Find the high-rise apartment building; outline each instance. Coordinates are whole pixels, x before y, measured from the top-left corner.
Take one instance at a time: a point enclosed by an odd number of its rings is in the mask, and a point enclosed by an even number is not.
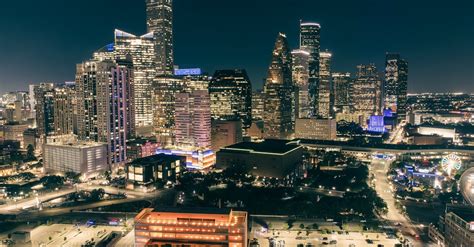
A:
[[[211,102],[211,113],[212,119],[219,120],[238,120],[242,121],[242,126],[245,130],[250,127],[252,122],[252,88],[250,80],[245,70],[241,69],[237,69],[233,70],[217,70],[209,84],[209,91]]]
[[[331,73],[331,63],[332,55],[329,51],[320,52],[320,65],[319,69],[320,69],[319,75],[320,77],[320,81],[318,93],[318,115],[323,118],[327,119],[333,116],[334,101],[333,94],[333,89]]]
[[[296,91],[292,81],[291,56],[286,35],[280,33],[277,38],[273,52],[271,63],[269,67],[268,76],[264,86],[265,97],[264,112],[264,128],[265,136],[269,138],[287,138],[294,132],[295,110],[295,100],[297,97],[295,94]]]
[[[351,78],[351,74],[349,73],[332,73],[332,77],[334,92],[334,105],[337,112],[343,112],[341,111],[345,108],[344,107],[350,108],[352,104],[352,92],[353,82]]]
[[[321,28],[320,24],[316,23],[306,22],[300,22],[300,49],[304,50],[310,53],[309,63],[308,67],[309,71],[308,88],[309,92],[310,110],[312,116],[317,116],[319,108],[318,103],[319,96],[320,70],[320,32]]]
[[[35,85],[33,90],[34,92],[35,101],[36,123],[38,131],[38,135],[41,137],[45,137],[54,133],[54,83],[42,83],[38,85]]]
[[[156,71],[158,75],[173,75],[174,69],[173,37],[173,8],[172,0],[146,0],[147,26],[148,32],[153,32],[155,47],[155,54]]]
[[[74,121],[76,120],[75,116],[75,89],[71,87],[59,87],[54,89],[54,100],[53,104],[54,120],[54,135],[66,135],[74,133]]]
[[[382,111],[382,83],[380,79],[375,64],[370,64],[368,65],[361,65],[357,66],[357,72],[355,81],[353,86],[354,88],[353,97],[354,109],[357,114],[363,115],[366,120],[372,115],[381,115]]]
[[[310,53],[302,49],[292,50],[292,76],[293,82],[298,88],[299,93],[298,98],[298,102],[297,117],[301,118],[305,118],[311,116],[310,112],[309,89],[308,85],[309,77],[309,65]]]
[[[401,58],[399,54],[387,53],[386,56],[385,79],[384,90],[384,107],[391,110],[392,112],[397,114],[399,120],[403,120],[406,118],[407,104],[407,97],[408,75],[408,62]]]
[[[126,143],[127,139],[134,135],[135,131],[133,97],[133,64],[131,60],[103,61],[99,61],[91,60],[78,65],[76,76],[76,90],[78,102],[78,135],[81,140],[103,142],[108,144],[108,153],[109,163],[113,165],[123,165],[126,160]]]
[[[155,56],[155,40],[152,32],[141,36],[138,36],[116,29],[114,33],[114,43],[109,44],[94,53],[93,59],[101,61],[110,60],[122,60],[131,59],[133,63],[134,83],[134,90],[135,120],[136,128],[142,132],[147,132],[140,130],[148,129],[152,130],[153,120],[152,95],[152,85],[156,75]]]

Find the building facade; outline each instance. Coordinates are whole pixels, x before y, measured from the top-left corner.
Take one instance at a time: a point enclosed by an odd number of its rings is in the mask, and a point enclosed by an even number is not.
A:
[[[216,152],[221,148],[235,144],[243,141],[242,123],[238,120],[213,120],[212,123],[211,135],[212,139],[212,149]]]
[[[357,66],[358,72],[357,70],[356,79],[353,86],[354,90],[353,95],[354,110],[356,114],[362,115],[366,119],[373,115],[382,115],[382,84],[379,78],[377,70],[375,64],[370,64],[368,65],[361,65]]]
[[[34,90],[36,119],[36,125],[38,130],[38,134],[42,137],[44,137],[54,133],[54,83],[43,83],[34,86]]]
[[[334,105],[337,112],[342,112],[345,106],[347,108],[352,108],[353,84],[350,73],[332,73],[332,77],[334,92]]]
[[[389,109],[394,113],[397,114],[399,120],[403,120],[406,118],[407,110],[407,98],[408,76],[408,62],[401,58],[399,54],[387,53],[386,56],[385,79],[384,90],[384,108]]]
[[[309,63],[308,67],[309,71],[308,88],[308,92],[310,104],[310,110],[312,116],[317,116],[319,108],[318,104],[319,94],[319,88],[320,78],[319,74],[320,70],[320,34],[321,28],[320,24],[316,23],[306,22],[300,22],[300,49],[304,50],[310,53]]]
[[[332,53],[328,52],[329,51],[320,52],[320,65],[319,69],[320,69],[319,75],[320,79],[318,98],[318,116],[326,119],[333,117],[334,101],[333,89],[331,73],[331,67]]]
[[[264,86],[265,99],[264,110],[264,119],[265,137],[272,138],[284,139],[289,137],[294,131],[294,124],[296,113],[296,99],[297,99],[295,87],[292,82],[291,65],[291,56],[286,35],[280,33],[277,38],[272,56],[272,60],[269,67],[268,76]]]
[[[248,235],[247,231],[248,227],[247,213],[240,211],[212,209],[206,210],[177,209],[168,209],[162,208],[158,211],[154,212],[153,208],[145,208],[135,218],[135,246],[139,247],[148,246],[170,246],[175,247],[182,246],[205,247],[222,247],[226,246],[239,247],[247,247]]]
[[[153,33],[155,45],[155,62],[157,75],[173,75],[174,69],[174,61],[173,38],[173,0],[146,0],[146,11],[147,15],[146,19],[148,32]]]
[[[219,70],[215,72],[213,77],[209,84],[209,91],[211,102],[211,113],[212,119],[219,120],[241,120],[243,129],[247,129],[250,127],[252,120],[252,88],[250,80],[245,70],[241,69],[236,69],[234,70]]]
[[[295,138],[305,139],[322,140],[335,140],[337,137],[337,123],[335,119],[318,119],[310,118],[302,119],[300,118],[296,120],[295,131]]]
[[[298,88],[298,98],[297,117],[302,118],[308,117],[311,115],[310,112],[309,89],[308,85],[309,77],[309,65],[310,53],[304,50],[298,49],[292,51],[292,76],[293,82]]]
[[[158,154],[134,160],[127,164],[126,168],[127,178],[127,182],[140,185],[146,185],[158,182],[165,182],[169,181],[171,182],[175,182],[180,173],[183,169],[184,162],[183,157],[163,154]]]

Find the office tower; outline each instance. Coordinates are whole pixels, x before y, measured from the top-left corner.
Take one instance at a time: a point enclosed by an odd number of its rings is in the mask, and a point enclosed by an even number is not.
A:
[[[265,95],[263,91],[260,90],[252,92],[252,119],[256,121],[261,120],[263,120],[264,107],[265,99]]]
[[[59,88],[54,88],[54,100],[53,104],[54,120],[54,135],[65,135],[74,133],[74,124],[75,116],[74,118],[75,98],[75,89],[70,87],[63,87]]]
[[[265,136],[269,138],[288,138],[294,130],[295,110],[295,88],[292,81],[291,68],[291,54],[290,54],[286,35],[280,33],[277,38],[272,56],[272,60],[269,67],[268,76],[264,86],[265,99],[264,110],[264,120]]]
[[[114,43],[107,45],[95,52],[93,58],[100,61],[112,60],[125,60],[128,56],[132,58],[134,73],[134,90],[135,120],[137,131],[144,132],[148,131],[145,129],[150,129],[148,132],[151,132],[153,121],[152,94],[152,84],[156,75],[155,56],[155,46],[153,33],[149,33],[141,36],[137,36],[120,30],[116,29],[114,33]]]
[[[130,58],[128,60],[106,61],[97,61],[91,60],[78,65],[76,76],[76,90],[78,101],[78,133],[79,139],[88,141],[103,142],[108,144],[108,152],[109,164],[116,166],[121,165],[126,161],[126,143],[127,139],[134,135],[135,131],[133,97],[133,64]]]
[[[188,147],[201,149],[205,150],[211,147],[211,124],[210,101],[208,90],[196,90],[191,92],[185,92],[177,94],[175,104],[175,131],[176,145],[179,147]]]
[[[298,102],[297,117],[301,118],[310,117],[310,106],[308,86],[309,74],[309,65],[310,53],[304,50],[298,49],[292,51],[292,78],[294,83],[299,88]]]
[[[368,65],[361,65],[357,66],[358,72],[357,70],[356,79],[354,83],[354,94],[353,99],[355,111],[357,113],[364,116],[365,119],[367,119],[372,115],[381,115],[382,107],[382,84],[379,78],[377,70],[375,64],[370,64]]]
[[[385,81],[384,90],[384,107],[391,110],[392,112],[397,114],[399,120],[403,120],[406,118],[407,104],[407,95],[408,73],[408,64],[405,60],[401,58],[399,54],[387,53],[386,56]]]
[[[36,119],[36,123],[38,131],[38,135],[41,137],[45,137],[49,135],[54,133],[54,83],[42,83],[39,85],[35,85],[34,88],[35,105]]]
[[[306,118],[301,119],[297,119],[295,126],[295,138],[307,139],[316,140],[335,140],[337,137],[337,121],[334,119],[324,119]]]
[[[352,86],[353,82],[351,78],[351,74],[349,73],[332,73],[332,79],[334,91],[334,102],[335,108],[337,112],[342,112],[343,109],[346,108],[350,109],[352,104]]]
[[[174,140],[175,116],[175,106],[177,95],[185,91],[185,84],[182,78],[164,77],[159,77],[154,81],[152,95],[153,117],[153,129],[159,140],[158,141],[164,146],[173,144]]]
[[[30,111],[30,117],[35,119],[35,122],[36,122],[36,107],[35,90],[35,86],[37,85],[29,85],[28,95]],[[36,127],[36,123],[33,124],[35,125],[32,127]]]
[[[153,32],[155,43],[155,54],[156,71],[158,75],[173,75],[174,69],[173,39],[173,17],[172,0],[146,0],[147,24],[147,28],[148,32]]]
[[[331,118],[333,115],[334,101],[332,89],[333,89],[332,83],[331,72],[331,61],[332,55],[329,51],[325,51],[320,53],[320,73],[319,71],[320,81],[318,93],[318,115],[323,118]]]
[[[211,113],[212,119],[219,120],[240,120],[244,129],[250,128],[252,121],[252,88],[250,80],[245,70],[241,69],[236,69],[234,70],[217,70],[209,84],[209,91],[211,102]]]
[[[320,69],[319,70],[320,64],[320,32],[321,28],[319,23],[300,22],[300,49],[304,50],[310,53],[309,64],[308,66],[309,70],[308,88],[309,92],[310,110],[312,116],[317,116],[319,108],[318,104],[319,94],[319,85],[320,79],[319,75]]]

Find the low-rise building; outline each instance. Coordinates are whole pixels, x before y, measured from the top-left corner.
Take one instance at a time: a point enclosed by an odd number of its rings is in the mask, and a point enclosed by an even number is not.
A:
[[[139,247],[148,246],[172,246],[176,247],[181,246],[206,247],[247,247],[248,236],[248,216],[247,212],[235,211],[228,209],[171,209],[161,208],[155,212],[153,208],[145,208],[135,218],[135,246]]]
[[[466,206],[448,205],[446,210],[446,214],[442,217],[441,217],[437,228],[433,226],[429,235],[432,240],[436,242],[440,242],[444,241],[444,243],[440,244],[441,246],[452,247],[470,246],[474,246],[474,208],[471,206]]]
[[[75,141],[71,142],[55,142],[44,144],[44,173],[61,173],[72,172],[82,174],[84,178],[88,178],[96,176],[102,172],[110,169],[107,156],[107,144],[103,143]]]
[[[160,181],[166,182],[168,181],[175,182],[177,178],[183,169],[183,166],[185,162],[184,158],[179,156],[160,154],[137,159],[127,164],[126,169],[127,177],[127,181],[131,184],[146,185],[154,183]]]
[[[19,141],[20,143],[20,147],[22,148],[26,148],[24,145],[23,134],[26,129],[28,129],[28,125],[24,124],[13,123],[9,123],[4,125],[0,125],[0,140],[12,140]]]
[[[296,119],[295,132],[295,137],[300,139],[323,140],[335,140],[337,137],[337,123],[335,119],[319,119],[301,118]]]
[[[135,140],[131,140],[127,141],[127,158],[129,162],[133,160],[150,156],[155,155],[158,148],[160,148],[160,144],[154,141],[146,139],[133,139]]]
[[[221,149],[217,154],[217,168],[225,169],[234,166],[243,166],[249,170],[249,172],[256,176],[279,178],[288,178],[293,175],[299,175],[296,174],[303,163],[303,147],[291,141],[281,140],[276,140],[268,139],[261,142],[244,142],[232,145]]]

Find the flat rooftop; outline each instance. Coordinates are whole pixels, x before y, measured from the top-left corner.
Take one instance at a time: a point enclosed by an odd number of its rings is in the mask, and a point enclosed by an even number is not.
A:
[[[293,150],[301,147],[301,146],[291,141],[285,140],[267,139],[261,142],[243,142],[232,145],[221,149],[221,151],[231,151],[233,150],[238,151],[257,152],[274,153],[279,154],[283,154]]]
[[[182,160],[184,158],[181,156],[171,155],[161,154],[158,154],[154,155],[142,158],[136,159],[129,163],[129,165],[151,166],[157,163],[166,162],[173,162],[178,160]]]

